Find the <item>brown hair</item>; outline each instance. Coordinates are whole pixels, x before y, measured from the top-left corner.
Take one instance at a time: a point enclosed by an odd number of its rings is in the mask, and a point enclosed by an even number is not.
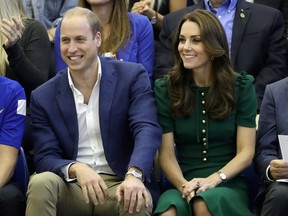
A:
[[[214,58],[212,61],[212,71],[213,81],[208,91],[206,105],[207,112],[210,118],[217,119],[225,119],[235,107],[235,78],[229,57],[229,51],[225,32],[219,20],[209,11],[197,9],[183,17],[178,27],[173,42],[174,56],[175,64],[168,76],[168,92],[172,100],[172,110],[175,116],[186,116],[192,113],[195,105],[193,92],[191,90],[191,70],[185,69],[182,60],[178,51],[179,37],[182,25],[187,21],[197,23],[200,29],[200,36],[206,50]]]
[[[113,8],[112,13],[110,18],[111,30],[110,34],[106,37],[104,36],[102,31],[102,39],[106,38],[106,39],[102,44],[99,49],[99,54],[102,54],[106,52],[111,52],[116,54],[120,48],[126,47],[125,46],[127,41],[129,40],[131,31],[130,28],[130,21],[128,15],[128,10],[126,0],[112,0],[113,4]],[[91,5],[86,1],[88,0],[78,0],[78,6],[81,7],[87,8],[91,10]]]

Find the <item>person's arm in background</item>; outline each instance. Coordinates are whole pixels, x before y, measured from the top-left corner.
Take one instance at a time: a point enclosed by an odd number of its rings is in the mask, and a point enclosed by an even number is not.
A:
[[[152,23],[160,30],[162,27],[163,23],[164,15],[159,12],[158,10],[156,11],[152,8],[154,8],[154,5],[151,5],[151,0],[141,0],[135,3],[134,3],[131,9],[131,12],[141,14],[146,16],[150,19],[149,20],[155,19],[155,23]],[[163,4],[168,4],[169,12],[170,13],[174,12],[175,11],[186,7],[187,5],[187,0],[176,0],[178,1],[173,0],[167,1],[163,0],[165,1],[160,1],[162,5]],[[159,7],[158,6],[156,7],[160,8],[160,4]]]
[[[175,11],[186,7],[187,5],[187,0],[176,0],[178,1],[173,0],[169,0],[169,11],[170,13]]]
[[[5,25],[6,32],[2,28],[2,32],[7,39],[4,45],[4,48],[8,56],[9,66],[15,75],[16,75],[17,79],[25,89],[33,89],[37,87],[43,83],[47,80],[50,68],[50,52],[51,48],[46,30],[44,26],[40,22],[36,21],[26,21],[26,23],[30,22],[29,26],[26,24],[22,37],[19,40],[20,34],[20,28],[16,29],[13,25],[18,25],[16,20],[14,18],[14,23],[11,21],[6,21],[2,23],[2,27]]]
[[[279,100],[283,101],[283,96],[285,99],[285,90],[275,92],[269,84],[266,88],[261,108],[260,113],[259,125],[257,134],[256,151],[254,159],[256,171],[258,172],[263,181],[270,178],[272,180],[280,178],[288,178],[287,174],[288,168],[287,170],[288,164],[281,160],[281,155],[279,147],[278,134],[286,134],[287,130],[285,118],[286,108],[287,110],[287,103],[279,104]],[[282,171],[280,175],[277,174],[277,169],[275,169],[275,165],[281,167],[282,165],[286,166],[286,173]],[[283,114],[283,118],[281,117]]]
[[[3,144],[0,144],[0,188],[7,184],[11,178],[14,172],[14,171],[18,156],[18,150],[14,147]]]

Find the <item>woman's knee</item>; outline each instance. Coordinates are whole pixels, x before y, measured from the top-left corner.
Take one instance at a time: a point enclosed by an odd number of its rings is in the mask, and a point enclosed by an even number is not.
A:
[[[167,211],[166,211],[162,213],[158,215],[160,216],[176,216],[177,214],[177,212],[175,206],[172,206],[168,208]]]
[[[193,211],[196,216],[210,216],[212,215],[209,210],[207,206],[205,201],[201,198],[197,198],[199,197],[196,198],[192,201]]]

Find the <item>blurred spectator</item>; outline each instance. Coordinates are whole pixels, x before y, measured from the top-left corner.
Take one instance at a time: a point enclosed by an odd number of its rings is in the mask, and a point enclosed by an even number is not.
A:
[[[261,108],[257,136],[256,151],[254,160],[256,170],[261,178],[261,186],[256,200],[257,208],[261,216],[280,216],[287,215],[288,209],[287,203],[288,199],[287,195],[288,191],[287,178],[288,180],[288,162],[283,159],[281,152],[278,135],[288,135],[288,120],[287,116],[288,100],[287,96],[288,92],[288,77],[277,82],[267,85],[264,96]]]
[[[149,76],[151,84],[153,84],[154,47],[153,30],[149,20],[144,16],[127,12],[127,5],[126,0],[105,0],[105,2],[88,0],[79,0],[78,2],[79,6],[92,10],[100,19],[102,39],[102,44],[99,50],[99,54],[102,55],[112,57],[120,60],[138,63],[141,63],[145,68]],[[63,60],[60,53],[60,26],[56,29],[55,47],[56,73],[68,66]]]
[[[23,88],[16,81],[0,76],[0,90],[1,94],[0,101],[0,216],[24,216],[25,210],[25,194],[21,190],[20,185],[10,179],[12,178],[18,157],[18,152],[20,148],[25,125],[26,105],[26,97]]]
[[[50,44],[46,30],[42,23],[33,19],[29,19],[25,15],[24,9],[21,0],[0,0],[0,10],[1,28],[0,43],[3,45],[0,49],[0,75],[2,75],[15,80],[19,82],[25,91],[27,99],[27,114],[25,131],[22,145],[26,153],[33,149],[32,141],[30,135],[30,109],[29,111],[30,96],[31,92],[37,87],[46,81],[47,81],[50,69]],[[30,170],[33,170],[32,160],[28,154],[27,159]]]
[[[54,41],[55,35],[55,28],[65,12],[71,8],[77,6],[77,0],[22,0],[25,10],[27,17],[36,19],[37,20],[43,23],[48,31],[50,42]]]

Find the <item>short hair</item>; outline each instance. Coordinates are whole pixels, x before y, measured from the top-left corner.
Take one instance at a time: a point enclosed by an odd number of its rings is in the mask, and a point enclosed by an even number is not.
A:
[[[82,16],[86,17],[90,27],[92,34],[92,35],[94,39],[98,31],[99,33],[101,29],[100,25],[100,21],[98,17],[95,13],[88,9],[79,7],[76,7],[69,10],[64,14],[62,22],[66,18],[76,16]]]

